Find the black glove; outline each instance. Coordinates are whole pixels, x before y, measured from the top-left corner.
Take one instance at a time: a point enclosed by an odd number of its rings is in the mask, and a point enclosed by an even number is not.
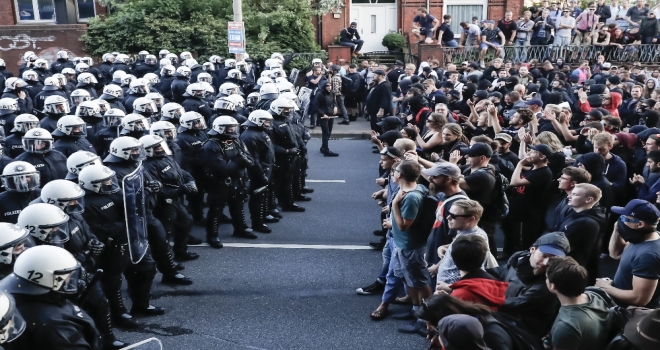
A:
[[[241,154],[240,156],[236,157],[235,162],[244,167],[247,167],[252,165],[253,163],[250,159],[246,157]]]
[[[101,242],[95,239],[91,239],[88,243],[88,249],[92,255],[97,256],[101,255],[105,246],[104,243]]]
[[[289,149],[289,154],[297,154],[299,151],[299,149],[295,147]]]
[[[198,189],[195,182],[194,181],[190,181],[184,185],[189,192],[194,193],[198,192]]]
[[[148,191],[152,193],[155,193],[160,191],[162,187],[162,184],[158,181],[147,181],[145,184]]]

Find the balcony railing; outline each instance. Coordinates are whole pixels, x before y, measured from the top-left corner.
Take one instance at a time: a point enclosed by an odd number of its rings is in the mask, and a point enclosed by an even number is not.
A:
[[[548,60],[555,61],[560,57],[566,64],[578,64],[585,60],[595,61],[599,55],[604,55],[605,61],[613,63],[630,63],[637,62],[658,64],[660,60],[660,45],[651,44],[649,45],[629,45],[621,47],[615,46],[584,45],[578,46],[524,46],[520,47],[510,46],[505,46],[499,57],[516,62],[528,62],[533,59],[541,61]],[[451,63],[459,64],[466,61],[479,62],[481,49],[475,47],[453,48],[443,47],[444,64]],[[483,59],[487,62],[497,57],[494,49],[489,49]]]

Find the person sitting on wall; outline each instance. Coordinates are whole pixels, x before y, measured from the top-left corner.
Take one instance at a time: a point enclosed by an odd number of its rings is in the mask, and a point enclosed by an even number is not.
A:
[[[339,45],[343,46],[347,46],[351,48],[351,52],[352,56],[357,56],[362,55],[360,51],[364,43],[361,39],[359,34],[357,30],[357,22],[351,22],[349,27],[343,29],[340,33],[340,40]]]
[[[434,34],[440,25],[440,21],[430,14],[429,14],[427,9],[423,7],[417,8],[417,14],[413,20],[413,27],[412,34],[419,39],[419,43],[425,43],[430,44],[433,40]]]

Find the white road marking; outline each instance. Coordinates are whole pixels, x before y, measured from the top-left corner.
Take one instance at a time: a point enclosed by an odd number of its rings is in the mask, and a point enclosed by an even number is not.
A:
[[[307,179],[304,181],[312,183],[344,183],[347,181],[343,180],[309,180]]]
[[[280,244],[240,243],[223,243],[223,247],[248,248],[265,248],[296,249],[308,249],[331,250],[372,250],[372,248],[368,246],[356,245],[316,245],[294,244]],[[203,243],[198,245],[187,245],[190,247],[209,247],[208,243]]]

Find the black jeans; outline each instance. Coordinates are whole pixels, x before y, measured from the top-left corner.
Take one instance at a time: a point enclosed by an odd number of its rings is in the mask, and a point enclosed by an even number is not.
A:
[[[322,131],[322,144],[321,149],[325,150],[329,150],[328,146],[328,142],[331,135],[333,126],[334,120],[333,118],[330,118],[326,119],[320,119],[320,124]]]

